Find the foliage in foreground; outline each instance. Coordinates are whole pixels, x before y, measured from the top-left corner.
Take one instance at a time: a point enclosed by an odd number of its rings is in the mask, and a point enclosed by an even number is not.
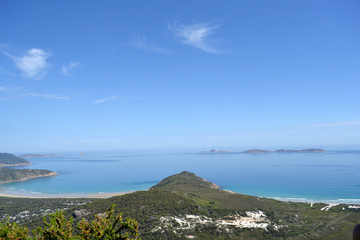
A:
[[[44,216],[44,227],[39,227],[33,231],[33,236],[29,236],[29,230],[25,227],[23,227],[15,223],[11,223],[7,220],[0,223],[0,239],[12,239],[16,240],[25,239],[33,239],[31,238],[47,240],[71,240],[69,239],[78,240],[117,239],[130,240],[139,239],[138,224],[136,220],[130,218],[124,219],[121,214],[114,216],[114,211],[115,205],[112,205],[106,213],[96,215],[93,221],[89,222],[84,219],[81,220],[77,226],[79,233],[75,234],[73,227],[73,218],[68,219],[64,216],[64,212],[61,210],[49,215],[49,223]]]

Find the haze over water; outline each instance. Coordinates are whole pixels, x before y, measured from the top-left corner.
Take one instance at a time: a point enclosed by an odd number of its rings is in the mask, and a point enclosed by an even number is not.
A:
[[[28,195],[37,193],[58,194],[122,192],[148,189],[164,178],[185,170],[190,171],[217,184],[225,189],[245,194],[268,197],[291,198],[295,200],[333,201],[360,203],[360,186],[359,182],[360,170],[360,151],[330,151],[323,153],[285,153],[251,154],[234,153],[228,154],[202,154],[195,152],[173,152],[153,151],[147,152],[143,151],[131,152],[87,152],[84,157],[77,153],[64,153],[61,157],[45,158],[34,158],[28,159],[34,164],[23,168],[47,169],[57,172],[58,176],[11,183],[1,185],[2,192]]]

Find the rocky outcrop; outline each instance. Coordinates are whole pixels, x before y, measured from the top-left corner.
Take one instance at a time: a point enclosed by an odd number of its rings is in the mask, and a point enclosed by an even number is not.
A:
[[[87,210],[85,209],[81,209],[79,210],[75,210],[72,215],[74,218],[78,218],[79,219],[83,218],[91,213]]]

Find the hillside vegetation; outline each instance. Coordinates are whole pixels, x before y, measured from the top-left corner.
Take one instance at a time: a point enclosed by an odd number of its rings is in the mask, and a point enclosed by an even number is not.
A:
[[[109,205],[116,204],[116,213],[122,212],[126,217],[131,217],[139,221],[139,229],[142,239],[187,239],[191,238],[200,239],[324,239],[350,239],[353,227],[360,222],[360,213],[357,208],[352,208],[347,205],[338,205],[325,210],[326,204],[319,203],[315,204],[285,202],[234,193],[219,189],[216,185],[201,178],[192,173],[186,171],[167,178],[147,191],[140,191],[133,193],[96,201],[77,207],[78,211],[82,213],[82,217],[92,219],[94,214],[105,212]]]
[[[360,223],[360,206],[342,204],[335,206],[322,203],[317,204],[285,202],[234,193],[221,189],[216,185],[201,178],[192,173],[186,171],[166,178],[147,191],[140,191],[110,198],[101,200],[89,199],[30,199],[0,198],[0,214],[6,219],[5,212],[10,217],[10,221],[22,223],[31,231],[44,223],[41,217],[47,213],[54,213],[56,209],[65,209],[65,218],[74,217],[73,229],[77,235],[76,227],[84,217],[86,222],[94,220],[97,213],[102,217],[111,205],[116,204],[115,214],[122,213],[125,218],[130,217],[138,221],[138,229],[142,239],[302,239],[351,239],[353,226]]]
[[[5,221],[0,222],[0,239],[27,240],[35,239],[44,240],[88,240],[103,239],[134,240],[139,239],[138,224],[136,220],[130,218],[124,219],[121,214],[114,215],[114,206],[112,206],[103,214],[97,215],[95,219],[90,222],[84,219],[77,224],[77,227],[75,231],[73,218],[65,218],[63,210],[58,211],[43,218],[43,226],[39,226],[30,233],[28,228],[20,225],[16,222],[12,222],[8,219]]]
[[[9,182],[20,181],[41,177],[45,177],[54,176],[58,174],[54,172],[49,170],[33,169],[14,169],[2,167],[0,167],[0,184]]]
[[[7,153],[0,153],[0,167],[2,166],[6,166],[23,165],[29,165],[32,164],[28,161],[22,158],[18,157],[13,154]]]

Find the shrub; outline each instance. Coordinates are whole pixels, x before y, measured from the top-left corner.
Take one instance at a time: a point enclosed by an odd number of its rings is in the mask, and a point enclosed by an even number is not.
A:
[[[108,239],[131,240],[139,239],[138,223],[135,219],[128,218],[124,220],[121,214],[114,216],[115,205],[112,205],[106,213],[96,215],[94,220],[90,223],[83,218],[78,224],[79,234],[74,235],[73,228],[73,220],[72,216],[69,220],[64,216],[64,211],[56,211],[56,213],[49,215],[49,223],[44,216],[44,227],[39,227],[33,232],[35,239],[48,240],[93,240]],[[5,239],[17,240],[32,239],[28,234],[29,234],[28,228],[20,226],[16,223],[10,223],[9,219],[0,223],[0,240]]]
[[[7,221],[2,221],[0,224],[0,239],[8,239],[15,240],[30,239],[26,236],[28,235],[28,230],[26,227],[22,227],[15,223],[10,223],[9,219],[5,220]]]

